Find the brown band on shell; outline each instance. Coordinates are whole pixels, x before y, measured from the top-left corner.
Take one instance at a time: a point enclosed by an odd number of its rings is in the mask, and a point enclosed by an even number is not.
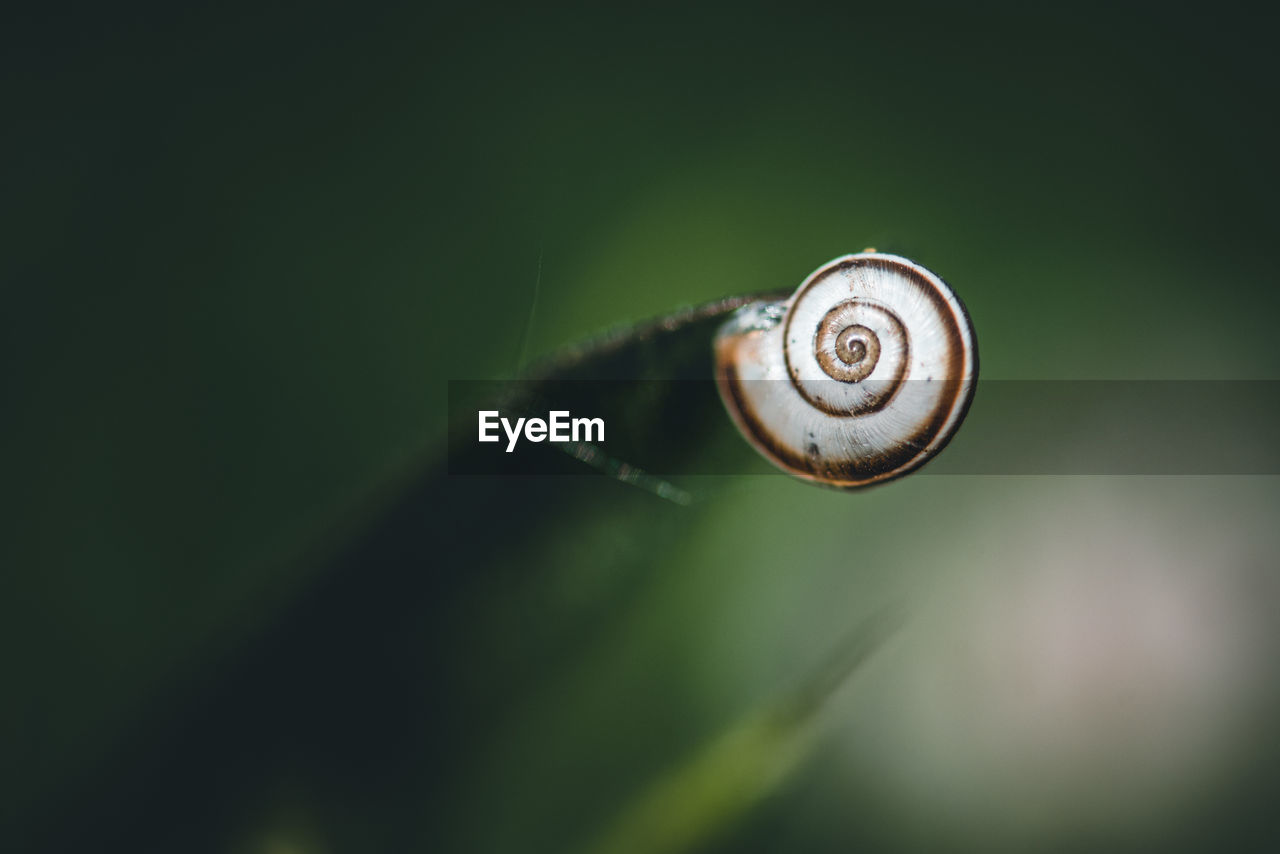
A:
[[[770,431],[760,416],[741,392],[743,383],[736,370],[730,349],[734,347],[733,342],[719,342],[717,363],[722,367],[716,379],[723,397],[732,404],[727,407],[740,431],[759,452],[780,467],[799,477],[835,487],[849,489],[873,485],[914,471],[932,457],[923,453],[935,439],[953,412],[955,407],[941,407],[933,416],[898,445],[896,453],[871,455],[837,462],[823,458],[820,446],[807,446],[803,449],[792,448]],[[963,380],[937,380],[946,386],[945,395],[954,399],[959,393]],[[971,394],[961,402],[967,410]],[[935,452],[945,446],[945,441]]]
[[[827,398],[832,390],[825,381],[804,381],[788,361],[791,382],[809,402],[831,415],[851,417],[878,411],[890,403],[908,372],[910,357],[909,336],[901,321],[888,306],[871,299],[855,298],[840,302],[826,313],[814,333],[812,346],[817,363],[825,375],[835,382],[857,385],[871,376],[880,365],[885,340],[872,329],[856,320],[861,317],[882,327],[885,338],[896,342],[898,353],[896,369],[890,375],[865,386],[866,396],[855,406],[849,407]],[[854,343],[862,345],[863,352],[859,360],[851,348]],[[786,340],[784,336],[784,358],[788,357]],[[783,336],[789,334],[789,322]]]
[[[862,324],[849,325],[843,320],[852,301],[831,308],[815,332],[814,348],[818,362],[824,372],[834,380],[847,383],[855,383],[864,379],[872,373],[879,361],[881,350],[880,340],[875,331]]]
[[[917,284],[919,292],[932,302],[936,311],[941,315],[955,317],[956,323],[947,325],[948,339],[947,367],[964,364],[965,346],[958,332],[959,324],[969,325],[968,317],[958,317],[944,296],[938,292],[929,278],[912,266],[892,257],[869,254],[838,260],[817,271],[793,297],[790,304],[795,304],[830,275],[855,267],[863,267],[891,271],[911,279]],[[882,308],[902,330],[901,323],[893,312],[873,300],[852,298],[832,308],[823,324],[845,306],[864,303]],[[894,377],[894,383],[909,378],[910,345],[907,331],[903,330],[907,351],[902,373]],[[805,394],[806,398],[831,414],[843,414],[824,400]],[[789,313],[784,329],[783,340],[784,352],[790,364],[789,351],[791,317]],[[814,342],[815,352],[821,362],[823,350],[818,346],[821,327],[815,331]],[[877,405],[859,412],[875,411],[888,404],[892,397],[891,393]],[[795,373],[791,370],[791,376],[801,393],[806,394]],[[953,375],[949,369],[946,375]],[[841,379],[827,371],[836,379]]]

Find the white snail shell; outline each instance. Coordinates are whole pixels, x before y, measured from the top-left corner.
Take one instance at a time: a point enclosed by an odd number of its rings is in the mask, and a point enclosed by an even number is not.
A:
[[[972,326],[963,304],[945,282],[930,271],[905,258],[870,251],[835,259],[811,274],[787,302],[757,303],[741,309],[720,331],[716,339],[717,384],[723,401],[742,434],[772,463],[798,476],[844,489],[880,483],[913,471],[940,451],[958,428],[971,402],[977,374],[977,350]]]

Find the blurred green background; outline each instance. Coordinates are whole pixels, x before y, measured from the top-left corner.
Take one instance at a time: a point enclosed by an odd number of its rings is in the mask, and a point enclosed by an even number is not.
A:
[[[424,573],[452,579],[447,609],[436,595],[335,556],[441,459],[447,380],[514,377],[524,361],[604,328],[730,294],[791,288],[823,261],[868,246],[909,255],[947,278],[967,302],[978,333],[985,379],[1277,379],[1275,64],[1270,21],[1178,10],[746,4],[635,9],[536,5],[353,7],[271,4],[39,7],[5,26],[3,175],[4,586],[3,819],[22,847],[285,851],[405,850],[559,851],[590,843],[654,780],[801,682],[863,616],[902,596],[918,604],[908,628],[825,710],[815,749],[711,834],[718,850],[1151,845],[1265,835],[1277,753],[1273,672],[1277,488],[1273,478],[914,478],[860,495],[833,494],[779,477],[705,479],[685,509],[608,481],[457,485],[470,500],[419,509],[438,529],[485,522],[487,544],[473,555],[418,542]],[[382,668],[364,658],[385,605],[387,634]],[[360,619],[341,620],[344,596],[360,602]]]

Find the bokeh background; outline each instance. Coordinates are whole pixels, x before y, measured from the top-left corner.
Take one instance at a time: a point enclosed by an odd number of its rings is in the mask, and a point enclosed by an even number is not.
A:
[[[870,245],[908,255],[944,275],[966,299],[978,333],[985,379],[1277,379],[1275,64],[1269,22],[1216,11],[812,4],[643,7],[419,4],[403,8],[231,3],[31,8],[4,27],[2,209],[4,510],[0,746],[7,850],[568,851],[609,837],[657,780],[686,780],[680,769],[802,684],[863,618],[888,602],[909,601],[909,623],[804,725],[805,747],[750,739],[760,763],[705,772],[763,782],[719,813],[689,795],[691,842],[726,851],[1214,846],[1275,840],[1278,485],[1273,477],[1001,478],[921,475],[859,495],[840,495],[774,476],[696,479],[684,508],[609,480],[455,483],[435,505],[396,510],[443,456],[447,380],[512,378],[531,360],[599,330],[730,294],[791,288],[823,261]],[[349,545],[399,511],[398,544],[372,556]],[[475,549],[431,548],[442,529],[475,530]]]

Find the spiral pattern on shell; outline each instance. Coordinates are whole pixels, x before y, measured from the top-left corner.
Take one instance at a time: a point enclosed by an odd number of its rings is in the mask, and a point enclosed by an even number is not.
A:
[[[944,281],[924,268],[899,256],[868,252],[838,258],[813,272],[786,303],[757,303],[741,309],[722,329],[716,339],[717,380],[722,398],[743,435],[770,461],[793,474],[836,487],[855,488],[882,482],[915,470],[942,449],[957,429],[971,401],[977,374],[977,352],[972,327],[964,306]]]

